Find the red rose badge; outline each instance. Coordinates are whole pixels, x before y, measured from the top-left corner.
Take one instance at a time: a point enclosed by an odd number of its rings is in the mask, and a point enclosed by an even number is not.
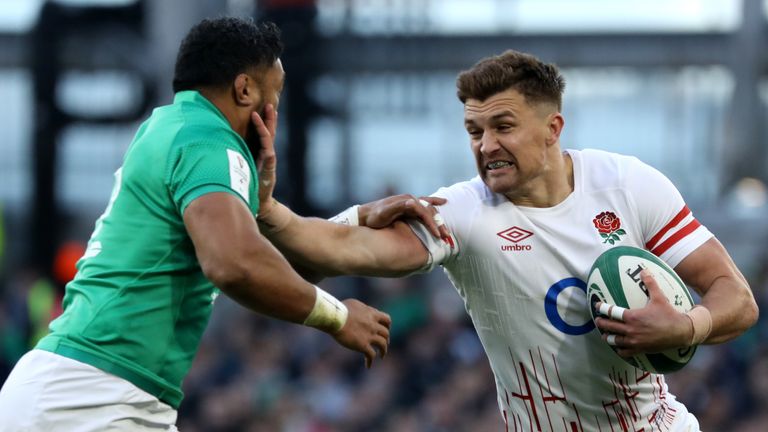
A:
[[[593,220],[593,222],[600,235],[604,239],[603,243],[609,243],[612,245],[617,241],[621,240],[620,236],[626,234],[625,230],[621,229],[621,220],[612,212],[604,211],[596,216]]]

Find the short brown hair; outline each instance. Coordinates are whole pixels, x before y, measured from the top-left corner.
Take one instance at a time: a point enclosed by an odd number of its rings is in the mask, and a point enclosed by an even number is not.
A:
[[[512,88],[521,93],[529,104],[541,102],[548,102],[556,104],[558,110],[562,110],[562,96],[566,82],[555,65],[544,63],[532,55],[512,50],[508,50],[499,55],[484,58],[474,65],[471,69],[461,72],[457,79],[457,95],[463,104],[469,99],[476,99],[482,101],[496,94]]]

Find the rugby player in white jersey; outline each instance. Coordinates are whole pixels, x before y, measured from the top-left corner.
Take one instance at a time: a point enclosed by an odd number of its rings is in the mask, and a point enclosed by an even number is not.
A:
[[[697,419],[669,392],[663,376],[636,369],[615,355],[591,320],[585,295],[587,274],[595,258],[615,244],[646,248],[672,266],[687,284],[701,295],[701,305],[688,314],[676,313],[649,274],[642,274],[652,299],[645,308],[625,311],[622,319],[599,318],[596,322],[623,356],[704,343],[721,343],[736,337],[756,322],[758,311],[749,286],[721,243],[694,218],[677,189],[663,174],[634,158],[596,150],[561,150],[559,139],[565,121],[560,111],[564,80],[555,66],[519,52],[510,51],[483,60],[457,78],[458,96],[464,106],[464,121],[480,176],[439,190],[434,196],[446,199],[437,216],[451,232],[446,240],[436,239],[436,224],[407,223],[398,218],[403,215],[423,216],[428,209],[406,194],[349,209],[338,218],[342,224],[298,216],[269,197],[270,184],[261,186],[262,206],[259,218],[271,241],[295,263],[321,275],[350,274],[396,276],[443,267],[461,296],[487,353],[495,377],[499,406],[508,431],[699,431]],[[262,150],[270,160],[260,178],[274,185],[274,150],[268,145]],[[261,126],[262,143],[271,143],[271,135]]]

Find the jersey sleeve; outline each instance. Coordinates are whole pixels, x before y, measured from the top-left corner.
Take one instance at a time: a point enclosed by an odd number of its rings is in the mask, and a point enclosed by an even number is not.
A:
[[[471,213],[473,193],[463,182],[447,188],[440,188],[433,196],[447,199],[447,203],[436,207],[450,233],[450,238],[447,242],[439,238],[435,238],[424,225],[415,220],[407,221],[410,227],[427,249],[429,254],[429,260],[418,272],[431,272],[436,266],[449,264],[459,256],[461,252],[464,234],[467,230],[469,217]]]
[[[646,248],[673,267],[680,263],[683,259],[712,237],[712,233],[695,218],[678,190],[667,177],[657,170],[633,158],[626,175],[626,184],[639,218]]]
[[[230,193],[239,197],[251,208],[251,170],[247,160],[241,151],[224,143],[215,143],[209,142],[189,144],[181,148],[170,171],[170,176],[168,184],[173,200],[181,215],[193,200],[208,193],[217,192],[223,192]]]

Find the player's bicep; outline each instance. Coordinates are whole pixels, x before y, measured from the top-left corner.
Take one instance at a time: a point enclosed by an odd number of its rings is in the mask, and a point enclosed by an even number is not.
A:
[[[241,257],[246,254],[247,250],[262,240],[253,217],[243,201],[232,193],[220,192],[215,192],[202,195],[190,202],[184,211],[183,218],[187,231],[193,243],[198,260],[206,276],[216,284],[218,279],[237,275],[238,271],[235,267],[239,265]]]
[[[714,236],[685,257],[674,269],[687,285],[694,289],[698,293],[703,296],[718,278],[731,278],[741,281],[746,285],[746,281],[726,250],[723,246]]]

